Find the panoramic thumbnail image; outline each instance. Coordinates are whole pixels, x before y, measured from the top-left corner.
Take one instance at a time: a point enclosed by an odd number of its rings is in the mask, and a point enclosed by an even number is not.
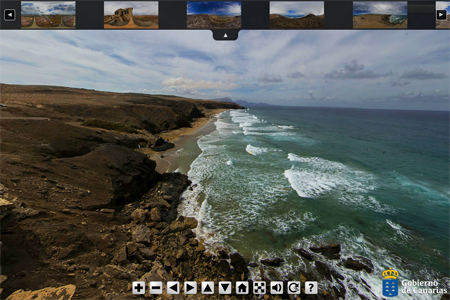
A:
[[[450,29],[450,1],[436,1],[437,18],[436,23],[436,28],[441,28]],[[447,16],[446,17],[446,18],[443,17]]]
[[[75,1],[71,1],[69,2],[21,2],[21,29],[75,29],[76,21]]]
[[[400,28],[407,29],[407,2],[359,2],[355,1],[353,4],[353,28],[368,29],[380,29],[384,28],[389,29]]]
[[[280,2],[270,2],[270,29],[324,29],[324,2]]]
[[[1,299],[79,299],[135,299],[132,281],[163,281],[163,295],[153,295],[148,287],[140,299],[225,299],[218,292],[220,282],[228,282],[230,300],[245,299],[352,299],[446,300],[449,296],[450,174],[449,155],[450,35],[445,30],[285,30],[263,30],[241,31],[238,41],[216,42],[208,30],[101,30],[82,31],[14,30],[2,31],[0,68],[9,74],[1,77],[0,134]],[[270,295],[269,283],[264,294],[255,295],[250,281],[296,281],[289,291],[284,282],[282,295]],[[214,282],[215,295],[200,297],[201,282]],[[197,295],[186,295],[183,282],[198,283]],[[317,295],[306,294],[306,281],[317,281]],[[236,282],[245,281],[251,288],[239,287],[247,295],[236,295]]]
[[[104,29],[133,29],[154,28],[158,28],[158,1],[127,2],[104,1]]]
[[[187,2],[187,28],[199,29],[220,28],[241,28],[241,3],[232,1],[231,2],[223,1],[213,1],[209,2]]]

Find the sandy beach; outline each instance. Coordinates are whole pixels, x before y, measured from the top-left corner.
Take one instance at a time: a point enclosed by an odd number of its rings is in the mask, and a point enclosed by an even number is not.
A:
[[[196,119],[190,128],[186,127],[174,130],[172,130],[160,133],[161,137],[175,144],[175,147],[166,151],[156,152],[149,148],[141,149],[141,152],[147,154],[149,158],[156,161],[156,171],[162,174],[170,171],[170,167],[175,157],[176,152],[181,148],[189,141],[201,135],[208,134],[210,131],[206,125],[211,124],[217,120],[216,115],[229,109],[209,109],[211,110],[204,111],[205,117]],[[162,154],[163,158],[160,158]]]

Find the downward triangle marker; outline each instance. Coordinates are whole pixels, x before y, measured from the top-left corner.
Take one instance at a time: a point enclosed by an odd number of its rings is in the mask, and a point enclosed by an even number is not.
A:
[[[229,285],[228,283],[223,283],[221,284],[224,290],[227,290]]]

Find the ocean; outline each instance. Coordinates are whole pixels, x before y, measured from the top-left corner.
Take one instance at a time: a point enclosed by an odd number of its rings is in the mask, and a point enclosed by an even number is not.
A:
[[[375,270],[370,274],[345,269],[340,262],[318,257],[345,277],[348,297],[357,296],[352,286],[371,300],[382,296],[382,272],[390,267],[398,271],[401,279],[430,280],[436,279],[442,284],[449,285],[449,112],[350,109],[261,106],[243,110],[232,110],[221,113],[211,128],[211,133],[192,140],[176,153],[179,157],[176,171],[187,174],[194,185],[184,193],[179,213],[197,218],[202,225],[196,230],[211,251],[224,247],[239,252],[252,262],[265,258],[281,257],[286,261],[281,267],[271,270],[264,266],[271,279],[299,278],[299,270],[309,271],[314,265],[299,258],[296,249],[335,243],[342,244],[341,258],[362,256],[372,261]],[[430,294],[414,295],[419,299],[435,299]],[[258,278],[259,268],[251,268],[252,276]],[[397,299],[412,299],[400,293]],[[333,285],[322,281],[318,285]],[[372,292],[365,288],[366,282]]]

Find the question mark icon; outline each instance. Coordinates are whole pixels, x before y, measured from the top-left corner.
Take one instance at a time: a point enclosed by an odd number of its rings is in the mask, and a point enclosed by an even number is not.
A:
[[[317,282],[315,281],[306,281],[305,284],[305,294],[317,294]]]

